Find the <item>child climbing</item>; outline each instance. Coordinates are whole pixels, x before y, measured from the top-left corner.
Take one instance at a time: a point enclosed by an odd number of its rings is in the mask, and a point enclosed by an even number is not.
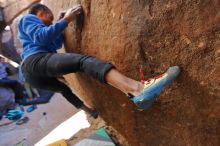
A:
[[[18,35],[23,48],[22,55],[22,65],[21,67],[23,75],[26,81],[36,88],[40,88],[56,92],[60,92],[67,100],[77,108],[81,108],[95,117],[97,116],[93,107],[90,107],[85,104],[74,94],[68,86],[58,80],[57,77],[63,75],[70,73],[83,72],[105,84],[108,84],[122,91],[141,109],[146,109],[150,107],[157,95],[159,95],[161,91],[177,77],[180,72],[179,66],[170,67],[166,72],[159,76],[151,78],[143,83],[127,77],[120,73],[113,64],[100,60],[94,57],[82,54],[70,53],[58,53],[55,51],[61,47],[64,39],[63,32],[70,22],[82,13],[82,6],[78,5],[66,12],[63,18],[53,24],[52,24],[54,17],[51,11],[47,6],[40,4],[35,4],[30,9],[29,14],[25,15],[19,22],[18,27]]]

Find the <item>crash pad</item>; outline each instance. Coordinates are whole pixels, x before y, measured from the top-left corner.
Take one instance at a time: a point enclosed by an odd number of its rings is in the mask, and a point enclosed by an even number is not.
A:
[[[95,133],[92,134],[88,137],[82,140],[75,145],[73,146],[116,146],[112,140],[109,135],[104,128],[102,128],[98,129]]]
[[[59,140],[55,142],[48,145],[46,146],[67,146],[67,145],[66,141],[62,139],[63,140]]]

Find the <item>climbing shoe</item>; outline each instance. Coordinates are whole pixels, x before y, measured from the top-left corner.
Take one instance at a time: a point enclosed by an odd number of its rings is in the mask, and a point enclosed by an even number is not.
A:
[[[9,110],[6,115],[6,119],[7,118],[10,120],[17,120],[21,118],[23,116],[24,112],[20,110],[16,109],[14,110]]]
[[[153,103],[156,99],[156,96],[160,94],[163,89],[168,85],[178,76],[180,72],[180,68],[178,66],[175,66],[171,67],[164,73],[156,77],[150,78],[148,80],[144,81],[144,88],[142,92],[138,95],[136,96],[132,96],[130,93],[129,95],[131,99],[139,108],[144,110],[150,108]]]
[[[95,111],[94,110],[91,114],[91,116],[95,119],[99,118],[98,117],[98,113]]]

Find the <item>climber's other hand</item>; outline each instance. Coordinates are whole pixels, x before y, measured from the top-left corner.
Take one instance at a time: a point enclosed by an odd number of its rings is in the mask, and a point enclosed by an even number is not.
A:
[[[62,19],[62,17],[63,19],[66,13],[66,11],[60,11],[58,15],[58,20]]]
[[[82,13],[82,6],[80,5],[75,5],[74,7],[68,10],[64,16],[64,18],[68,23],[72,21],[76,16]]]

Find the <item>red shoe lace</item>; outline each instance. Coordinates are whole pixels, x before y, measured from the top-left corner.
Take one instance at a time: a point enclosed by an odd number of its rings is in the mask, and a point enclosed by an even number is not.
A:
[[[144,71],[141,65],[140,68],[140,78],[142,83],[143,83],[152,79],[157,79],[163,76],[164,74],[165,73],[161,74],[160,74],[154,77],[146,78],[144,74]]]

